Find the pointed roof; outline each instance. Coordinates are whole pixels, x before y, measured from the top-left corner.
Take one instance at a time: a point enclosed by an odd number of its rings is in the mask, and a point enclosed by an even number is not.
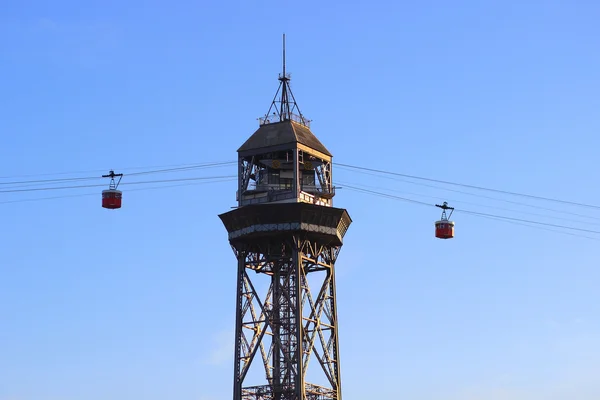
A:
[[[281,122],[268,123],[261,125],[257,131],[238,149],[238,153],[260,150],[268,150],[268,148],[278,146],[290,144],[301,144],[326,155],[332,157],[332,155],[313,133],[306,126],[291,120],[285,120]]]
[[[279,87],[268,111],[260,120],[260,127],[237,151],[243,156],[264,152],[282,150],[300,144],[329,157],[333,156],[309,129],[309,121],[301,113],[290,87],[290,75],[286,73],[285,48],[285,33],[283,39],[283,73],[277,78],[280,82]]]

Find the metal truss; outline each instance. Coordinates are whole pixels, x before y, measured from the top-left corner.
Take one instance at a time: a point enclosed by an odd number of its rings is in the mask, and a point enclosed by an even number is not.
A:
[[[259,242],[237,246],[234,250],[238,259],[238,278],[234,391],[234,400],[312,400],[341,399],[341,391],[339,366],[334,264],[341,246],[332,246],[289,234],[286,240]],[[265,384],[257,386],[245,386],[244,381],[253,362],[263,361]],[[309,367],[318,372],[328,386],[319,386],[305,382]],[[269,287],[260,294],[254,281],[268,277]],[[315,360],[314,367],[310,362],[313,355]],[[309,273],[311,278],[312,289],[309,284]]]
[[[317,178],[324,192],[329,193],[334,193],[332,179],[331,162],[324,162],[315,169]]]

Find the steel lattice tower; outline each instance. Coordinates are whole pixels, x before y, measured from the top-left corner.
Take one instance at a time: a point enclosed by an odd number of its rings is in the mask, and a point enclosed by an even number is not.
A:
[[[346,210],[332,207],[335,188],[332,184],[331,154],[310,130],[309,121],[302,116],[289,86],[290,76],[285,73],[285,39],[284,35],[284,65],[278,90],[267,114],[260,120],[258,129],[238,150],[239,171],[238,176],[237,208],[219,216],[227,229],[229,241],[237,259],[237,297],[233,400],[309,400],[342,399],[341,390],[334,265],[351,220]],[[259,373],[251,374],[253,364],[259,367]]]

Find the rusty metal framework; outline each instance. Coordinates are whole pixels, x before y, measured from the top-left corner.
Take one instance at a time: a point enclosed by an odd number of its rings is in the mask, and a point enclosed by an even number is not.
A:
[[[236,334],[234,400],[312,400],[341,399],[334,264],[342,245],[329,245],[300,234],[286,236],[285,240],[262,240],[233,247],[238,260]],[[251,365],[258,357],[262,361],[266,385],[245,387],[244,383]],[[313,355],[315,360],[324,385],[306,383],[305,378]],[[253,280],[259,277],[266,277],[269,281],[268,289],[260,294]],[[312,280],[313,289],[309,284],[309,274],[318,280]]]
[[[352,221],[345,209],[298,202],[244,206],[219,215],[228,232],[228,238],[237,260],[236,332],[234,366],[234,400],[341,400],[341,389],[335,275],[335,264],[342,246],[344,237]]]

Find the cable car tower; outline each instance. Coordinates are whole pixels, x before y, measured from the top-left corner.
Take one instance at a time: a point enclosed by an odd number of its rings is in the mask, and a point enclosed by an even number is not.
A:
[[[283,72],[279,77],[279,89],[265,117],[259,119],[259,127],[238,150],[238,207],[219,216],[228,231],[228,238],[237,259],[237,287],[233,400],[321,400],[342,398],[341,386],[335,275],[334,266],[351,219],[346,210],[333,207],[334,188],[332,184],[332,155],[310,130],[308,121],[300,112],[289,86],[290,77],[285,71],[285,38],[284,34],[283,57]]]

